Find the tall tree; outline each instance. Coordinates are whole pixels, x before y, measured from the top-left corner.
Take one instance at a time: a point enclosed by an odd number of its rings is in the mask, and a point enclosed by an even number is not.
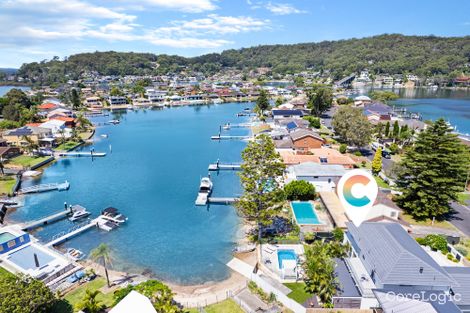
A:
[[[330,254],[331,252],[329,244],[325,244],[319,241],[315,241],[313,244],[305,248],[305,261],[303,265],[306,276],[306,288],[310,293],[318,295],[323,304],[324,307],[331,307],[332,298],[336,292],[339,284],[335,275],[335,264]]]
[[[393,125],[393,130],[392,134],[393,138],[398,139],[400,132],[400,127],[398,123],[398,121],[395,121]]]
[[[375,175],[379,174],[382,169],[382,148],[380,147],[378,147],[373,159],[372,164],[372,173]]]
[[[384,134],[386,138],[387,136],[387,139],[390,135],[390,123],[388,120],[385,126],[385,129]]]
[[[237,207],[244,216],[249,219],[256,222],[258,226],[258,242],[261,242],[262,236],[262,226],[271,224],[271,218],[278,208],[278,204],[283,200],[284,193],[280,187],[285,166],[279,154],[275,151],[275,147],[271,138],[265,135],[260,135],[255,140],[248,143],[247,147],[243,150],[242,155],[243,162],[241,166],[241,171],[239,174],[244,191],[243,195],[236,204]]]
[[[328,86],[322,85],[314,85],[310,91],[307,94],[308,99],[307,106],[311,111],[311,114],[319,117],[320,115],[331,107],[333,100],[333,95],[332,88]]]
[[[111,252],[109,246],[103,243],[102,242],[99,246],[91,251],[90,256],[92,260],[97,261],[103,265],[107,282],[108,287],[112,287],[111,286],[109,279],[108,271],[107,267],[111,262]]]
[[[396,200],[400,206],[415,217],[423,219],[436,217],[441,218],[451,211],[450,201],[457,201],[458,195],[464,188],[470,165],[470,154],[468,148],[462,144],[443,119],[439,119],[434,123],[429,125],[427,129],[419,134],[414,146],[407,151],[401,163],[401,169],[396,182],[402,193]]]
[[[351,145],[360,147],[366,145],[370,140],[372,132],[372,128],[371,125],[367,119],[363,114],[361,108],[355,108],[348,106],[341,106],[337,111],[333,117],[332,121],[332,125],[336,133],[346,142]]]
[[[70,101],[72,105],[73,109],[78,109],[81,105],[80,97],[79,93],[76,88],[74,88],[71,90]]]
[[[255,111],[257,112],[258,116],[263,117],[266,110],[267,111],[270,107],[269,100],[267,91],[261,88],[260,93],[256,101]]]
[[[28,313],[35,312],[39,313],[44,312],[50,312],[50,309],[56,301],[55,297],[48,287],[42,282],[27,276],[0,275],[0,312]]]

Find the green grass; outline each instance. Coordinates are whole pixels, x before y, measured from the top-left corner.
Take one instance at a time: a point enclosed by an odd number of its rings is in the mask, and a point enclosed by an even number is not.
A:
[[[16,179],[13,177],[9,176],[5,176],[0,178],[0,194],[4,195],[8,195],[13,193],[12,192],[14,186],[16,182]]]
[[[458,202],[463,205],[466,205],[466,201],[470,200],[470,193],[460,193],[458,197]]]
[[[382,178],[378,176],[374,176],[378,186],[381,188],[390,188],[390,185],[385,182]]]
[[[34,166],[50,158],[50,156],[34,156],[23,155],[13,158],[8,161],[8,164],[11,164],[20,166],[25,167],[29,167]]]
[[[9,276],[13,276],[13,274],[1,267],[0,268],[0,278],[8,277]]]
[[[106,285],[106,279],[101,277],[89,282],[82,285],[76,289],[65,295],[64,299],[68,301],[75,309],[76,306],[83,298],[87,289],[94,290],[98,290]],[[98,295],[97,299],[102,303],[108,307],[113,304],[113,294],[111,291],[110,293]]]
[[[285,283],[284,285],[293,291],[287,295],[290,298],[301,304],[302,304],[310,298],[312,297],[312,294],[308,293],[305,289],[306,285],[305,283]]]
[[[226,300],[216,304],[210,305],[204,308],[204,310],[208,313],[242,313],[244,312],[233,300],[229,299]],[[186,312],[191,313],[199,313],[198,309],[192,308],[191,309],[187,309]]]
[[[411,215],[405,214],[401,214],[400,217],[405,221],[411,224],[423,226],[432,226],[456,231],[457,229],[450,222],[443,220],[436,220],[433,224],[431,219],[421,220],[415,220]]]
[[[72,141],[68,141],[56,147],[54,150],[59,151],[67,151],[72,149],[80,145],[80,143],[78,142]]]

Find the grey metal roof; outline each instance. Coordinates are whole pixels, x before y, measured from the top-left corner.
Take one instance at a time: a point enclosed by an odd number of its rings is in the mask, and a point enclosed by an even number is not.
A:
[[[425,286],[450,286],[454,281],[444,269],[436,263],[412,237],[411,238],[399,223],[380,223],[366,222],[357,227],[352,223],[347,224],[349,232],[357,246],[360,250],[359,254],[364,265],[370,272],[374,271],[376,283],[384,285],[407,285],[414,286],[418,285]]]
[[[301,176],[305,177],[306,176],[316,176],[339,177],[347,173],[343,166],[339,165],[325,164],[321,164],[313,162],[305,162],[299,164],[288,167],[287,171],[294,174],[298,177]]]
[[[310,136],[318,139],[324,141],[324,139],[318,134],[317,133],[310,130],[304,129],[296,129],[296,130],[291,132],[289,136],[293,139],[291,140],[295,140],[308,136]]]
[[[406,287],[398,286],[394,288],[378,289],[373,291],[384,313],[460,313],[462,312],[453,301],[441,291],[422,290],[411,287]]]
[[[455,294],[459,294],[461,297],[460,301],[454,301],[459,305],[470,306],[470,267],[444,267],[442,268],[457,282],[452,285],[452,289]]]
[[[344,260],[339,258],[335,258],[334,260],[336,264],[335,270],[335,274],[337,278],[339,283],[339,287],[336,292],[336,297],[362,297],[346,265]]]

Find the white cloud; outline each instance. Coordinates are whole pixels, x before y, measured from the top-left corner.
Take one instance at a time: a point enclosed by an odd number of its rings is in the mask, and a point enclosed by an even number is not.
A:
[[[293,5],[286,3],[274,3],[268,2],[265,8],[274,14],[279,15],[299,14],[302,13],[306,13],[306,11],[295,8]]]
[[[210,11],[214,10],[218,7],[215,5],[213,0],[144,0],[145,3],[151,5],[168,9],[176,10],[191,13],[198,13],[206,11]]]

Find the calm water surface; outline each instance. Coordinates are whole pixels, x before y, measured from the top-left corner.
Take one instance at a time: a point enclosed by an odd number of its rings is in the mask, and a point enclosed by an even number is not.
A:
[[[30,89],[30,87],[20,86],[0,86],[0,97],[1,97],[7,93],[7,92],[13,88],[21,89],[21,90],[25,91]]]
[[[71,204],[81,204],[91,211],[95,218],[106,206],[114,206],[129,218],[128,223],[110,233],[93,229],[67,242],[66,246],[75,247],[87,253],[101,242],[107,242],[113,250],[115,268],[132,272],[150,271],[160,278],[180,283],[190,284],[223,279],[228,276],[228,269],[225,264],[229,259],[236,240],[240,221],[232,206],[212,205],[208,208],[194,206],[201,176],[206,176],[208,164],[219,159],[225,162],[236,162],[240,160],[240,153],[246,144],[241,141],[211,141],[209,136],[218,134],[219,125],[227,122],[238,123],[246,120],[235,116],[248,104],[226,104],[200,107],[185,107],[152,111],[132,111],[121,116],[121,125],[98,127],[95,139],[94,150],[108,153],[107,157],[95,159],[92,163],[90,158],[63,159],[51,165],[39,179],[27,181],[24,185],[40,183],[70,181],[70,191],[45,193],[26,197],[25,205],[9,216],[15,220],[32,220],[62,210],[65,201]],[[238,177],[233,171],[212,175],[215,196],[235,196],[241,193]],[[48,241],[56,234],[70,228],[73,224],[68,221],[61,221],[39,230],[36,234],[42,241]],[[230,134],[243,135],[248,134],[248,129],[231,129]],[[102,122],[114,117],[106,117],[95,121]],[[102,138],[100,134],[109,134],[109,139]],[[90,147],[84,147],[83,151],[89,151]]]

